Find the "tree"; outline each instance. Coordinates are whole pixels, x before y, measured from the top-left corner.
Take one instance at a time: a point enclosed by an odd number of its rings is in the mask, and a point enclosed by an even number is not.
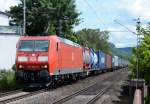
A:
[[[150,23],[145,30],[143,27],[141,30],[141,32],[144,36],[144,38],[143,38],[140,46],[139,49],[134,48],[133,51],[133,57],[132,57],[130,62],[131,64],[130,66],[132,70],[133,76],[134,77],[136,77],[136,70],[137,56],[138,53],[139,57],[139,61],[140,59],[139,64],[139,72],[140,78],[144,78],[146,82],[146,83],[150,85]]]
[[[80,20],[78,17],[81,14],[77,12],[75,4],[75,0],[26,0],[27,12],[26,14],[27,16],[27,34],[30,35],[35,35],[40,34],[40,35],[45,32],[47,32],[51,34],[56,34],[56,32],[58,25],[57,23],[58,19],[61,21],[62,31],[63,34],[71,33],[69,32],[72,31],[73,26],[78,24]],[[22,25],[23,23],[23,0],[21,0],[21,3],[17,6],[10,7],[10,11],[8,11],[12,16],[12,22],[14,22],[18,25]]]
[[[77,34],[79,38],[79,43],[84,46],[89,46],[87,47],[92,48],[96,50],[101,50],[105,52],[109,52],[108,37],[109,39],[108,32],[103,32],[98,29],[83,29],[79,31],[78,30]]]

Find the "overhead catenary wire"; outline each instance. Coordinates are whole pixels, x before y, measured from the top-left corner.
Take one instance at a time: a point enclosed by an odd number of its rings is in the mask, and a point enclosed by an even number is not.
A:
[[[98,21],[98,23],[99,21],[101,25],[102,24],[105,29],[106,27],[106,26],[101,19],[94,8],[94,6],[93,8],[87,0],[84,0],[87,5],[96,17]]]
[[[84,0],[87,5],[96,17],[99,23],[102,24],[104,28],[107,28],[107,26],[103,22],[93,7],[90,4],[87,0]],[[105,31],[108,31],[111,34],[112,32],[125,32],[125,31],[108,30],[106,29],[106,30],[101,30],[105,32]],[[127,32],[127,31],[126,32]]]
[[[94,6],[93,8],[87,0],[84,0],[87,5],[96,17],[99,23],[102,24],[103,27],[106,28],[106,29],[100,30],[102,31],[106,32],[104,31],[110,32],[108,33],[114,35],[111,33],[115,33],[113,32],[117,33],[124,32],[125,33],[126,32],[130,32],[128,31],[120,30],[122,31],[118,30],[107,30],[107,25],[106,27],[105,23],[103,23],[103,22],[99,16],[94,8]]]
[[[98,15],[94,8],[91,6],[87,0],[84,0],[87,5],[90,9],[90,11],[91,9],[93,13],[96,17],[99,23],[103,25],[104,28],[107,28],[107,26],[106,26]],[[100,30],[104,32],[106,31],[110,33],[108,34],[112,34],[114,32],[119,32],[117,33],[122,32],[128,32],[126,31],[120,31],[112,30],[102,29],[104,30]]]
[[[120,30],[106,30],[104,31],[113,32],[128,32],[130,31]]]
[[[136,35],[138,34],[136,33],[124,25],[123,25],[116,20],[113,21],[120,25],[126,29],[130,32]]]
[[[84,0],[87,5],[90,9],[90,11],[91,9],[93,13],[96,17],[99,22],[106,28],[107,27],[105,23],[103,23],[103,22],[99,16],[94,8],[94,6],[93,8],[91,4],[90,6],[90,3],[86,0]],[[114,32],[130,32],[128,31],[132,32],[131,31],[135,34],[137,34],[131,30],[128,29],[130,31],[120,30],[109,30],[105,29],[107,30],[104,29],[103,31]],[[116,20],[115,22],[117,22]],[[127,29],[127,27],[125,28]]]

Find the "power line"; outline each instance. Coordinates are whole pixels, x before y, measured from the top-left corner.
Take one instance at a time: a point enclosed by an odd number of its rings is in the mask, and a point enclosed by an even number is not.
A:
[[[97,19],[100,23],[101,24],[106,28],[106,25],[102,22],[101,18],[100,18],[95,10],[90,4],[87,0],[84,0],[85,2],[88,6],[93,12]]]
[[[130,31],[120,30],[106,30],[104,31],[113,32],[128,32]]]
[[[136,33],[124,25],[120,23],[116,20],[113,21],[120,25],[126,29],[130,32],[136,35],[138,34]]]

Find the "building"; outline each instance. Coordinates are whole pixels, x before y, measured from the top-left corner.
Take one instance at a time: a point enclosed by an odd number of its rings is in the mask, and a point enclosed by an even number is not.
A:
[[[7,13],[0,11],[0,26],[9,26],[9,23],[10,15]]]
[[[12,26],[9,26],[10,15],[4,12],[1,12],[0,10],[0,70],[3,69],[11,69],[11,68],[15,62],[16,46],[17,41],[18,41],[19,36],[20,35],[16,34],[16,28]]]

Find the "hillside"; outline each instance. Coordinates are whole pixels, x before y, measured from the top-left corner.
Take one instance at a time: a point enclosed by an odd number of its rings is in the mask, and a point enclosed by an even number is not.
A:
[[[125,59],[129,59],[132,53],[132,47],[118,48],[116,48],[114,44],[111,43],[109,44],[111,52],[113,55],[118,55],[116,56],[123,57]]]
[[[121,51],[122,51],[130,55],[132,54],[132,47],[126,47],[122,48],[116,48],[119,49]]]

